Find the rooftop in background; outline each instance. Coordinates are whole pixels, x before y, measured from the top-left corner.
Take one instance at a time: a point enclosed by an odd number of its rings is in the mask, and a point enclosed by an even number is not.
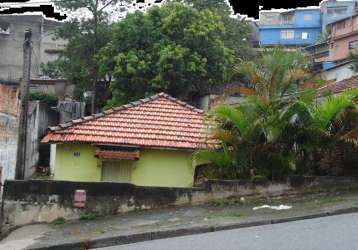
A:
[[[342,92],[348,89],[355,88],[353,87],[358,87],[358,74],[355,75],[351,77],[340,81],[330,82],[326,85],[318,89],[318,97],[325,97],[323,96],[327,93],[337,94]]]
[[[44,143],[92,143],[110,145],[133,146],[142,147],[175,148],[192,149],[205,148],[207,144],[208,124],[205,120],[203,111],[187,104],[166,94],[162,93],[125,105],[102,112],[93,116],[83,118],[51,128],[49,134],[41,141]]]

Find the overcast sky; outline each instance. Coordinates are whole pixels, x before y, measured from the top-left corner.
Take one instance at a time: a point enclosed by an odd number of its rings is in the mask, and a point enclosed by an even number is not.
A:
[[[153,5],[153,4],[155,0],[145,0],[146,4],[139,4],[138,3],[136,7],[133,7],[126,11],[124,11],[123,7],[118,6],[116,7],[110,7],[106,8],[111,12],[112,19],[115,20],[124,16],[127,11],[131,12],[137,9],[146,9],[149,5],[147,4]],[[23,3],[25,2],[5,2],[7,1],[0,2],[0,8],[17,7],[25,6],[29,7],[30,6],[47,5],[51,4],[51,1],[43,0],[30,0],[30,1]],[[81,11],[74,13],[64,13],[57,9],[56,11],[61,13],[62,14],[67,14],[67,16],[71,16],[70,14],[77,17],[84,17],[88,16],[88,13]]]

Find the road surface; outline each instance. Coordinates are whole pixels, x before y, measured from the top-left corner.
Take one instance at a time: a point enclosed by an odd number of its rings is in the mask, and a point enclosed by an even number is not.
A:
[[[101,250],[222,250],[313,250],[358,250],[358,214],[346,214],[315,219],[261,226],[232,230],[222,231],[197,235],[188,236],[158,240],[105,248]]]

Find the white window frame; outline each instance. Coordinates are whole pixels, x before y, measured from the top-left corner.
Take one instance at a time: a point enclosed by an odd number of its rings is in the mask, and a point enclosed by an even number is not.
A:
[[[310,35],[310,33],[308,32],[302,32],[301,38],[304,40],[305,40],[309,39]]]
[[[280,35],[281,39],[286,40],[291,40],[295,38],[295,30],[291,29],[287,29],[285,30],[281,30],[281,34]]]

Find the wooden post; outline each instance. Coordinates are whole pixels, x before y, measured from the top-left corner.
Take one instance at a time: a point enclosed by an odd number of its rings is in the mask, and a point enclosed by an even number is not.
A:
[[[23,180],[25,177],[26,160],[27,150],[27,127],[28,123],[29,101],[29,91],[31,68],[31,61],[32,45],[31,38],[32,34],[31,30],[25,30],[25,37],[23,45],[23,74],[20,86],[21,107],[20,111],[19,124],[19,129],[17,149],[16,172],[16,179]]]

